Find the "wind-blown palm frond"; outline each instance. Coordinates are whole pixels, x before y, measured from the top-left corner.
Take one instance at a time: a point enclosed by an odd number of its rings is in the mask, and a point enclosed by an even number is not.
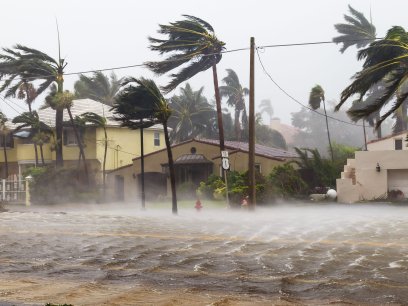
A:
[[[321,102],[325,100],[324,94],[324,90],[323,89],[320,85],[315,85],[317,86],[313,87],[310,93],[309,98],[309,104],[311,108],[315,110],[319,108],[320,108],[320,106]]]
[[[344,19],[345,19],[347,23],[337,24],[334,25],[335,29],[342,35],[333,38],[333,42],[337,44],[343,44],[340,50],[341,53],[344,53],[346,49],[354,45],[358,48],[364,47],[376,39],[376,30],[373,24],[367,20],[363,14],[354,9],[349,5],[349,10],[352,16],[344,15]]]
[[[408,90],[402,89],[406,83],[408,78],[408,34],[402,27],[392,27],[388,32],[384,39],[371,43],[369,47],[360,51],[359,56],[360,60],[364,59],[363,69],[353,77],[353,82],[342,92],[340,101],[336,107],[337,111],[346,101],[346,100],[355,94],[359,95],[360,102],[373,86],[382,82],[385,84],[381,95],[374,101],[363,108],[353,109],[348,112],[356,119],[366,117],[372,113],[380,110],[391,101],[393,97],[396,97],[395,102],[387,112],[381,116],[381,119],[375,124],[378,126],[397,109],[398,109],[408,96]]]
[[[151,50],[157,51],[161,54],[170,54],[165,60],[161,61],[145,63],[152,71],[159,75],[164,74],[170,71],[190,62],[189,65],[183,68],[177,73],[171,75],[171,82],[167,85],[163,87],[164,92],[168,92],[174,89],[181,83],[189,79],[198,73],[207,70],[220,61],[222,56],[220,52],[224,49],[224,43],[217,38],[211,25],[199,18],[188,15],[183,15],[184,20],[173,22],[168,25],[159,25],[158,33],[167,35],[168,39],[158,39],[149,37],[150,45]]]

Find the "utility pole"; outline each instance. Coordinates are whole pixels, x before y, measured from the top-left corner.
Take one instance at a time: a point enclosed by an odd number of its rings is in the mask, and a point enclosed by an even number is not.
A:
[[[141,193],[142,209],[145,210],[145,189],[144,164],[144,143],[143,124],[143,120],[141,119],[140,135],[141,145],[141,188]]]
[[[254,96],[255,84],[254,64],[255,50],[255,41],[254,37],[251,37],[250,42],[250,68],[249,103],[249,150],[248,165],[249,185],[248,192],[250,208],[254,209],[256,205],[256,190],[255,183],[256,185],[255,176],[255,94]]]

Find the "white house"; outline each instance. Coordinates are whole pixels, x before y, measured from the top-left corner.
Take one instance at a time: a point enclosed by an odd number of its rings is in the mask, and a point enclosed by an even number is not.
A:
[[[348,159],[340,178],[341,179],[337,179],[337,188],[338,202],[347,203],[352,203],[367,200],[383,199],[387,197],[390,191],[397,191],[406,198],[408,197],[408,163],[407,130],[398,134],[393,135],[380,139],[372,141],[367,144],[367,151],[356,151],[354,159]]]

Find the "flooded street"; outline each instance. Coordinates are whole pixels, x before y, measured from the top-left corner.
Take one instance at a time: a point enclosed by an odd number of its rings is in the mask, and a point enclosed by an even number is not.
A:
[[[388,206],[384,204],[366,205],[301,205],[297,204],[260,209],[254,212],[223,210],[204,210],[200,212],[181,209],[178,216],[172,216],[170,210],[153,210],[141,211],[137,208],[113,206],[83,206],[79,208],[55,207],[51,209],[31,207],[0,213],[0,305],[43,305],[48,302],[81,305],[245,305],[338,304],[372,305],[389,304],[402,305],[408,303],[408,207]]]

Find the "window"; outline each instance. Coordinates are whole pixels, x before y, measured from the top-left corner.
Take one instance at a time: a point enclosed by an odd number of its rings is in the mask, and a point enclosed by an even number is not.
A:
[[[6,145],[6,148],[13,148],[14,146],[13,135],[10,133],[9,133],[5,135],[6,136],[0,134],[0,147],[4,148],[4,141]]]
[[[69,146],[74,146],[78,145],[78,143],[74,132],[73,129],[65,129],[64,132],[64,145]]]
[[[160,133],[158,132],[154,132],[154,146],[160,146]]]
[[[395,142],[395,150],[402,150],[402,139],[396,139],[394,140]]]
[[[255,171],[259,173],[261,173],[261,164],[255,164],[254,167],[255,167]]]

